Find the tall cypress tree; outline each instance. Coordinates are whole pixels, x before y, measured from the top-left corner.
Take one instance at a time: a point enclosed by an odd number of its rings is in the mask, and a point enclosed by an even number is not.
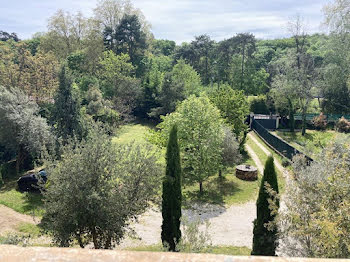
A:
[[[64,65],[61,69],[59,76],[59,87],[56,94],[55,99],[55,105],[53,115],[54,119],[57,123],[57,135],[63,138],[65,141],[70,138],[74,136],[80,139],[83,134],[83,127],[81,119],[80,110],[81,105],[79,100],[77,94],[74,93],[73,86],[73,81],[71,76]]]
[[[278,193],[278,184],[277,177],[274,165],[274,160],[272,156],[269,156],[265,164],[264,174],[261,182],[258,199],[256,204],[257,208],[257,217],[254,222],[253,239],[253,248],[251,254],[254,255],[258,255],[275,256],[275,250],[277,246],[276,240],[277,240],[276,234],[277,232],[276,227],[272,230],[268,230],[265,225],[267,223],[274,220],[276,215],[272,215],[269,206],[268,199],[271,198],[265,187],[265,181],[270,185],[272,189]],[[279,206],[279,202],[277,202],[277,206]]]
[[[162,215],[163,219],[161,237],[163,245],[169,248],[169,251],[176,251],[176,243],[178,243],[181,237],[180,223],[181,213],[182,198],[181,185],[181,173],[180,152],[177,139],[177,127],[174,125],[171,130],[167,147],[166,160],[166,174],[165,178],[163,182],[162,205]]]

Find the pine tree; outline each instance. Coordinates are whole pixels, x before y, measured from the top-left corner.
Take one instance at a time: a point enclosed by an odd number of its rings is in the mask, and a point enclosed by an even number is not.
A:
[[[57,123],[57,135],[65,140],[75,136],[80,139],[83,133],[83,127],[81,119],[80,110],[80,102],[77,95],[74,93],[73,86],[73,82],[72,78],[66,69],[66,66],[63,66],[60,72],[59,77],[59,87],[56,94],[55,101],[54,115],[54,119]]]
[[[176,251],[176,243],[178,243],[181,237],[180,223],[181,213],[182,198],[181,187],[181,175],[182,175],[180,159],[180,150],[178,145],[177,136],[177,127],[174,125],[171,130],[167,147],[166,160],[166,174],[165,178],[163,182],[162,205],[162,215],[163,219],[161,236],[162,242],[165,247],[168,247],[169,251]]]
[[[252,255],[258,255],[275,256],[275,250],[277,245],[276,241],[277,239],[276,235],[277,231],[275,228],[270,230],[266,227],[266,223],[273,221],[276,215],[272,215],[269,206],[268,199],[271,198],[265,187],[265,183],[266,181],[277,194],[278,192],[278,184],[277,177],[274,165],[274,160],[272,156],[269,156],[265,164],[264,175],[261,182],[258,199],[256,204],[257,206],[257,217],[254,222],[253,239],[253,244]],[[277,207],[279,204],[277,201]]]

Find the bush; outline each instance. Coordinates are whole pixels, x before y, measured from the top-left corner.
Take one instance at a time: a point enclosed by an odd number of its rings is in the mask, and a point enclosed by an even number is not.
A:
[[[315,116],[312,121],[312,122],[314,126],[317,130],[325,130],[327,126],[327,123],[326,116],[321,112],[319,116]]]
[[[256,114],[270,114],[270,110],[269,112],[268,106],[266,102],[266,97],[264,96],[257,96],[259,97],[254,97],[250,102],[250,112],[252,112]]]
[[[343,117],[341,117],[336,124],[336,130],[339,132],[349,133],[350,131],[350,121],[349,121]]]
[[[11,178],[15,176],[16,176],[16,160],[11,160],[13,161],[10,161],[1,165],[0,168],[0,176],[2,176],[2,179],[6,179]]]
[[[290,166],[291,163],[290,162],[287,158],[283,158],[282,161],[282,165],[283,167],[287,167]]]

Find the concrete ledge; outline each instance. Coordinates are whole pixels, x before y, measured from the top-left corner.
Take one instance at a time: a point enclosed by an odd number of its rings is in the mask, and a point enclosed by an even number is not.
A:
[[[56,262],[62,261],[63,262],[121,262],[191,262],[270,262],[285,262],[289,261],[293,262],[300,261],[323,261],[327,262],[336,261],[341,261],[343,260],[329,259],[316,259],[294,258],[259,257],[252,256],[248,257],[204,254],[195,254],[175,253],[165,252],[161,253],[155,252],[140,252],[124,251],[102,250],[86,249],[64,248],[27,247],[21,247],[5,245],[0,245],[0,262],[45,262],[49,261]]]

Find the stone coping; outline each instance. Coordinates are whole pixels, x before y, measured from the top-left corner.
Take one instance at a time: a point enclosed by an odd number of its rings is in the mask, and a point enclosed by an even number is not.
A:
[[[309,262],[318,261],[325,262],[346,261],[348,260],[332,259],[318,259],[296,258],[261,257],[257,256],[230,256],[224,255],[202,254],[170,253],[172,252],[147,252],[125,251],[101,250],[88,249],[66,248],[32,247],[22,247],[6,245],[0,245],[0,261],[4,262],[74,262],[141,262],[290,262]]]

